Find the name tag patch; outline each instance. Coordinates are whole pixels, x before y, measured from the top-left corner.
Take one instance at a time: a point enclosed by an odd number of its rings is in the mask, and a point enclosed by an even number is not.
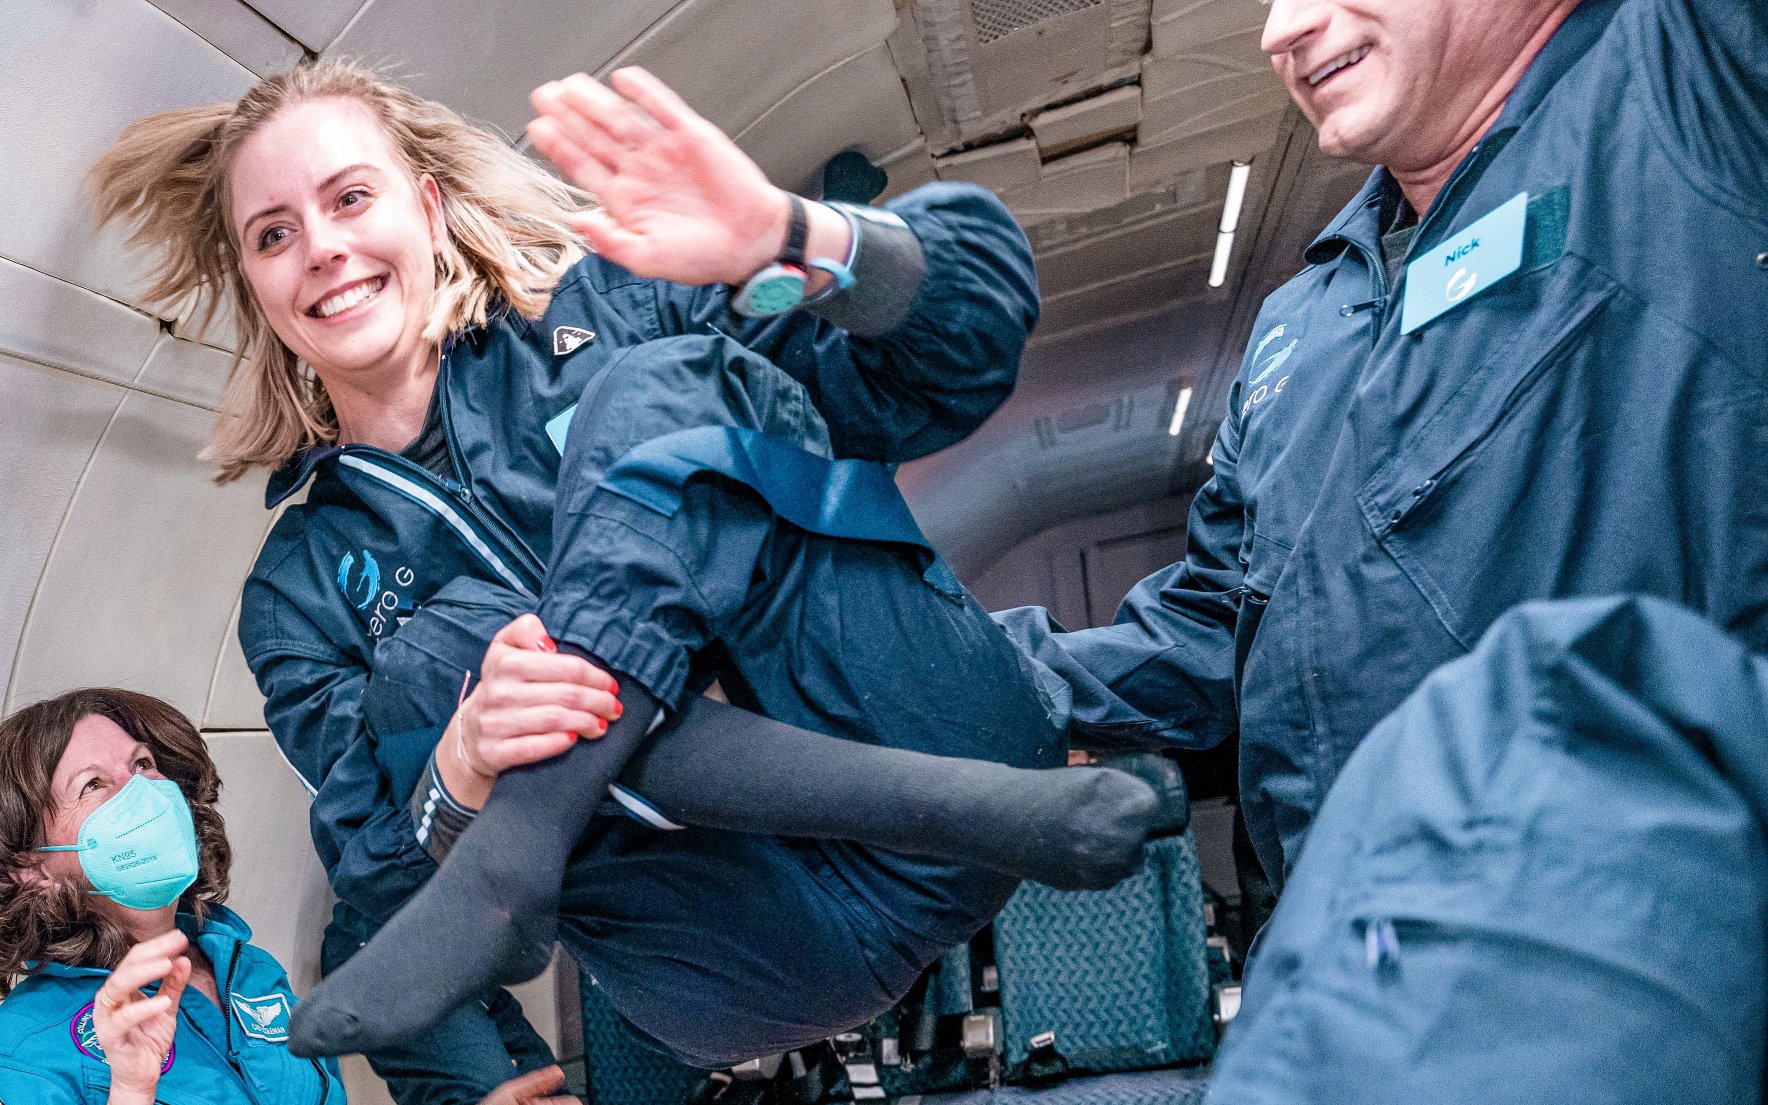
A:
[[[278,993],[257,997],[232,996],[231,1001],[236,1018],[244,1032],[250,1037],[272,1043],[286,1043],[289,1036],[290,1005],[286,995]]]
[[[1400,331],[1407,334],[1455,308],[1517,271],[1522,264],[1529,198],[1524,191],[1408,265]]]

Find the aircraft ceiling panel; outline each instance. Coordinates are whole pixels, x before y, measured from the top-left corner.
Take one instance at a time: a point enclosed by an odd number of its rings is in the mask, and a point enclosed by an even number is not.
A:
[[[360,10],[371,6],[375,0],[251,0],[251,4],[257,11],[314,52],[325,51],[334,42]],[[453,13],[436,12],[432,24],[447,27],[452,20],[448,17]],[[484,5],[497,8],[505,5]]]
[[[195,457],[210,433],[211,412],[158,397],[133,392],[124,400],[91,459],[44,570],[22,637],[10,695],[14,701],[29,701],[81,685],[114,684],[158,694],[192,717],[202,716],[239,589],[268,524],[259,480],[246,480],[217,489],[211,482],[213,467]]]
[[[1220,194],[1209,208],[1180,207],[1163,210],[1143,219],[1126,220],[1119,228],[1061,247],[1036,254],[1040,278],[1058,289],[1079,289],[1135,278],[1135,274],[1168,263],[1175,258],[1193,256],[1213,250],[1216,238],[1216,226],[1198,216],[1201,210],[1219,210]]]
[[[91,0],[85,3],[27,3],[8,7],[9,32],[0,43],[0,103],[31,107],[0,113],[0,146],[9,152],[0,162],[0,256],[126,302],[139,301],[141,256],[123,248],[124,232],[116,226],[95,234],[82,180],[90,166],[128,122],[153,111],[238,97],[255,78],[250,71],[144,0]],[[71,59],[78,59],[79,80],[69,80]]]
[[[0,516],[6,520],[5,542],[0,542],[0,666],[0,679],[9,682],[18,662],[19,642],[33,597],[80,478],[125,394],[122,388],[10,358],[0,353],[0,470],[7,474],[0,486]],[[20,700],[0,684],[0,700],[9,708]]]
[[[1231,119],[1196,131],[1185,131],[1160,143],[1140,144],[1132,152],[1129,169],[1129,186],[1132,192],[1170,180],[1185,173],[1211,166],[1221,167],[1235,161],[1255,161],[1272,150],[1284,118],[1282,109],[1265,114]],[[1259,212],[1250,208],[1242,214],[1242,226],[1255,225]]]
[[[136,387],[210,410],[218,410],[221,393],[233,361],[232,353],[170,336],[163,336],[142,369]]]
[[[887,201],[911,189],[938,180],[934,161],[924,138],[918,138],[902,149],[875,162],[887,175],[887,185],[878,202]]]
[[[498,127],[513,138],[519,135],[533,115],[527,95],[540,83],[579,71],[597,71],[673,9],[674,0],[629,0],[619,3],[484,3],[477,0],[374,0],[324,52],[392,63],[397,78],[420,95],[442,101],[473,120]],[[286,0],[290,8],[301,0]]]
[[[1001,193],[1035,184],[1042,176],[1042,163],[1036,141],[1029,136],[987,144],[934,159],[935,169],[941,179],[977,183]]]
[[[1152,0],[1150,51],[1157,56],[1167,56],[1192,50],[1198,46],[1250,29],[1261,31],[1267,14],[1266,3],[1253,3],[1248,0]]]
[[[882,158],[922,138],[888,49],[881,44],[820,73],[803,84],[736,136],[737,143],[782,187],[799,190],[820,189],[820,172],[829,158],[847,148],[857,148],[869,157]]]
[[[153,318],[76,285],[0,258],[0,302],[8,306],[0,315],[0,349],[20,356],[126,384],[135,380],[161,334]]]
[[[1042,164],[1038,182],[1005,192],[1000,196],[1022,223],[1032,224],[1048,218],[1087,212],[1120,202],[1127,196],[1127,173],[1130,147],[1128,143],[1113,142]]]
[[[172,332],[175,336],[216,348],[231,350],[238,348],[240,341],[230,297],[225,297],[211,319],[205,320],[206,299],[192,296],[187,302],[180,304],[164,313],[172,314]]]
[[[285,71],[302,59],[302,45],[240,0],[150,0],[154,5],[217,48],[261,76]]]
[[[693,107],[731,135],[741,132],[809,79],[883,43],[896,27],[896,13],[889,0],[828,0],[810,5],[797,0],[685,0],[599,70],[604,73],[630,63],[644,66],[669,84]]]
[[[313,849],[306,846],[311,801],[292,770],[287,766],[268,732],[204,734],[221,779],[219,811],[226,823],[233,856],[229,906],[250,920],[254,943],[274,955],[287,971],[296,992],[304,992],[318,981],[321,938],[330,914],[330,894],[324,871]]]
[[[1064,291],[1044,297],[1038,332],[1047,338],[1082,329],[1092,329],[1169,309],[1173,304],[1186,300],[1212,301],[1223,297],[1222,293],[1208,288],[1207,281],[1214,242],[1209,250],[1188,256],[1168,256],[1157,266],[1107,283]],[[1191,341],[1174,339],[1174,347],[1188,346]]]

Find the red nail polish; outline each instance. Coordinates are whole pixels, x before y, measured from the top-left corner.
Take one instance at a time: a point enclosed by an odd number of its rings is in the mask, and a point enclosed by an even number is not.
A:
[[[608,726],[607,721],[600,721],[600,733],[604,734],[607,732]]]
[[[539,641],[539,647],[542,651],[553,652],[557,652],[557,644],[548,636],[543,635]]]
[[[617,701],[616,701],[613,715],[614,719],[618,719],[623,713],[623,706]]]
[[[619,686],[616,680],[611,682],[609,693],[616,696],[619,696]]]

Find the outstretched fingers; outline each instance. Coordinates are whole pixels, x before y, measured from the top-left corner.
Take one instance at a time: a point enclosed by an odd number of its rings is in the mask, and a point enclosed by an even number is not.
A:
[[[683,132],[705,122],[676,92],[642,67],[630,66],[615,71],[610,77],[610,83],[616,91],[640,108],[664,130]]]
[[[600,195],[613,170],[572,137],[557,119],[544,115],[529,122],[526,132],[535,149],[557,166],[571,182],[592,193]]]

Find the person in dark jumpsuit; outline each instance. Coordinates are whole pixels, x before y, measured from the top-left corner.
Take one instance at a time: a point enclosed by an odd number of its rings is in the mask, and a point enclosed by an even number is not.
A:
[[[624,76],[625,100],[585,77],[536,95],[555,127],[632,129],[597,156],[584,141],[536,142],[602,198],[603,209],[571,216],[568,192],[491,137],[350,67],[325,62],[265,81],[240,101],[137,123],[99,169],[102,212],[133,215],[177,248],[199,233],[166,226],[169,192],[137,193],[139,157],[207,161],[230,246],[207,259],[255,308],[257,373],[275,379],[279,356],[313,365],[297,450],[271,481],[272,503],[311,483],[268,538],[242,602],[241,635],[279,741],[316,790],[316,821],[331,822],[336,769],[363,748],[384,766],[411,735],[363,729],[380,653],[452,583],[474,579],[538,601],[521,657],[470,690],[446,728],[416,740],[455,795],[495,719],[524,750],[492,788],[443,867],[408,907],[301,1005],[290,1027],[296,1053],[378,1050],[549,959],[557,917],[592,931],[585,958],[615,1005],[657,1043],[707,1066],[789,1049],[862,1022],[888,1006],[942,950],[982,925],[1070,830],[1109,820],[1107,846],[1081,859],[1103,883],[1132,871],[1155,800],[1146,786],[1117,772],[1013,771],[1061,766],[1065,749],[1021,657],[926,545],[880,463],[956,440],[1005,395],[1036,304],[1024,240],[998,203],[976,188],[930,187],[883,212],[803,204],[774,189],[728,141],[642,72]],[[703,793],[825,805],[857,821],[816,834],[902,844],[879,812],[937,808],[948,825],[969,812],[995,829],[1004,862],[953,864],[949,843],[860,851],[590,825],[609,785],[652,726],[716,675],[742,703],[849,740],[798,731],[800,758],[773,758],[756,735],[713,749]],[[512,237],[566,221],[599,251],[573,264],[573,238],[505,265],[503,285],[460,287],[461,252],[484,249],[484,213],[447,206],[484,191],[452,175],[444,153],[464,145],[515,180],[491,205]],[[730,292],[640,279],[616,260],[680,281],[738,283],[778,247],[784,221],[787,249],[836,274],[821,314],[755,322],[732,312]],[[274,417],[249,409],[223,418],[214,449],[227,474],[276,458]],[[355,802],[351,818],[405,826],[400,851],[424,847],[381,772],[356,774],[385,804]],[[891,794],[884,775],[840,768],[917,750],[985,757],[994,764],[940,757]],[[1014,775],[1028,801],[967,811],[976,772]],[[385,893],[419,872],[384,859],[355,874]],[[601,863],[560,903],[561,873],[583,847]],[[449,340],[432,344],[431,303],[461,306]],[[347,852],[386,838],[349,830],[337,841]],[[531,270],[551,268],[551,294],[533,295]],[[1066,810],[1018,839],[1047,804]],[[433,138],[394,150],[392,132]]]
[[[1263,868],[1285,890],[1248,963],[1244,1003],[1217,1059],[1211,1102],[1656,1102],[1684,1096],[1753,1103],[1762,1097],[1765,917],[1763,668],[1750,654],[1768,642],[1768,350],[1752,321],[1768,309],[1768,7],[1711,0],[1584,0],[1580,3],[1275,0],[1263,43],[1327,151],[1378,165],[1367,185],[1307,250],[1304,270],[1264,303],[1213,448],[1214,475],[1192,504],[1187,557],[1136,587],[1109,628],[1064,634],[1036,609],[1001,616],[1062,681],[1076,727],[1098,740],[1205,746],[1239,732],[1243,810]]]
[[[1647,593],[1687,606],[1757,649],[1768,642],[1768,466],[1768,349],[1753,322],[1768,306],[1768,7],[1717,0],[1440,0],[1275,0],[1263,44],[1327,152],[1377,165],[1366,185],[1305,252],[1303,271],[1267,299],[1257,319],[1212,452],[1213,474],[1191,505],[1186,558],[1139,583],[1110,627],[1064,634],[1039,609],[1008,611],[1000,619],[1053,672],[1077,733],[1093,743],[1206,747],[1238,733],[1242,810],[1263,871],[1280,888],[1334,779],[1362,738],[1436,667],[1468,651],[1502,612],[1523,601],[1617,593]]]

